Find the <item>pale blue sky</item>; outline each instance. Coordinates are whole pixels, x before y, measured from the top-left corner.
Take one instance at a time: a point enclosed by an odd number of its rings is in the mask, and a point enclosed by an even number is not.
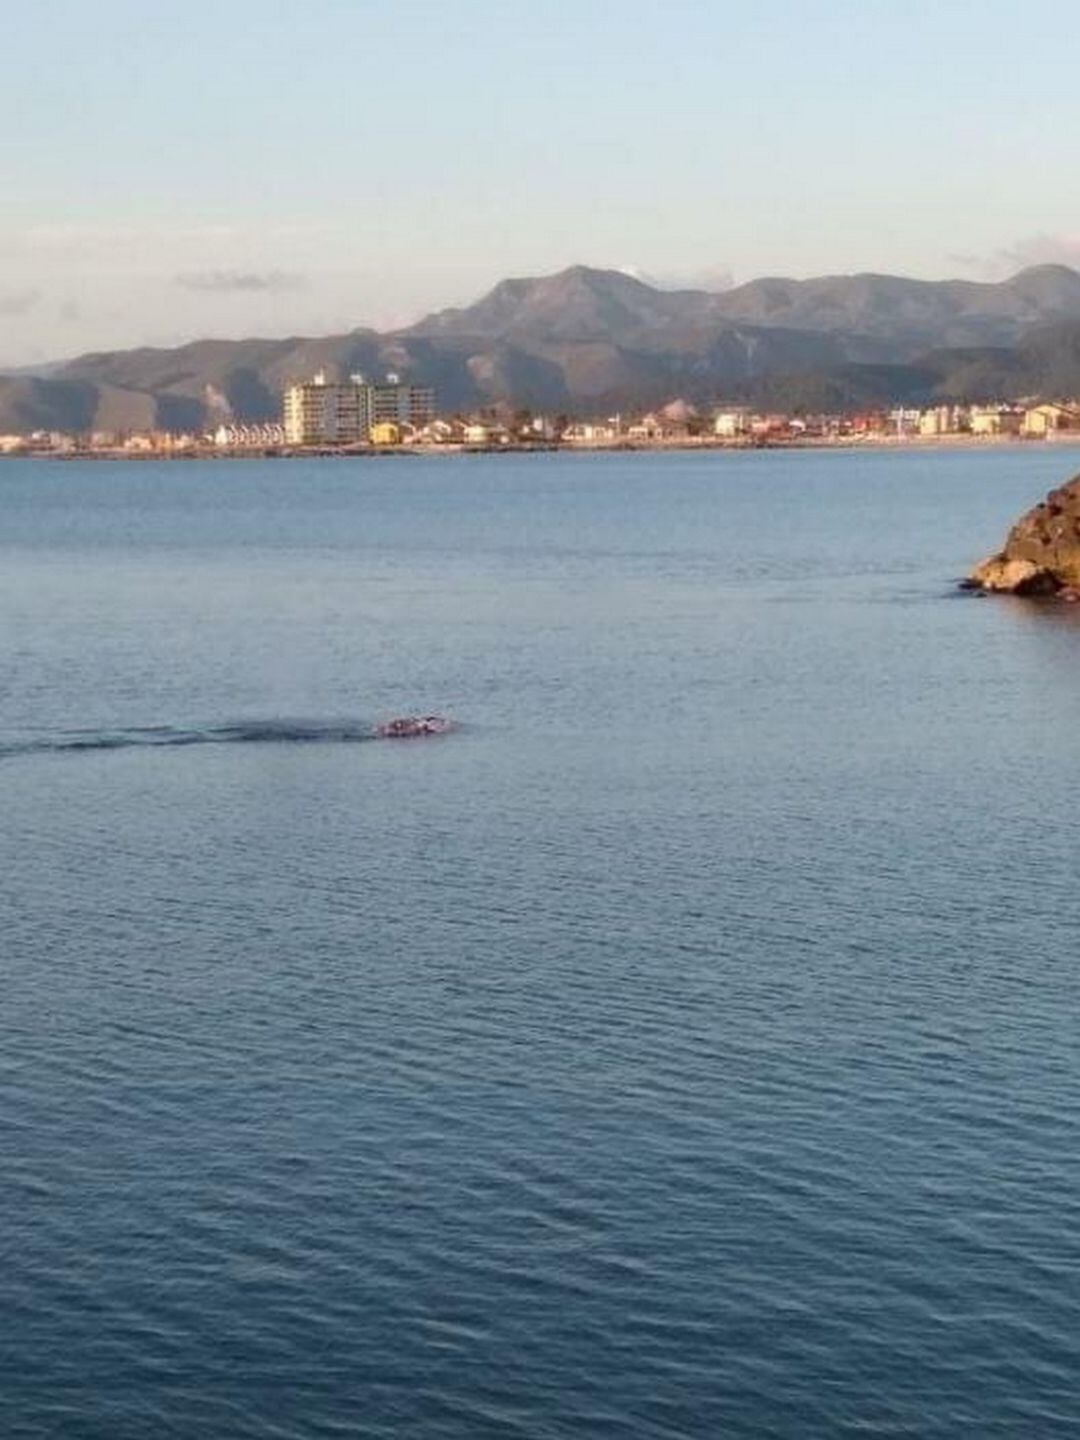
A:
[[[1051,0],[1036,9],[998,0],[724,3],[688,0],[547,6],[515,0],[403,0],[399,3],[166,0],[49,0],[4,15],[5,80],[0,95],[0,364],[31,363],[88,348],[177,341],[205,334],[312,332],[406,321],[437,305],[469,301],[504,275],[542,273],[576,262],[632,268],[670,284],[874,269],[928,276],[996,276],[1035,259],[1080,260],[1080,219],[1073,154],[1080,131],[1073,7]]]

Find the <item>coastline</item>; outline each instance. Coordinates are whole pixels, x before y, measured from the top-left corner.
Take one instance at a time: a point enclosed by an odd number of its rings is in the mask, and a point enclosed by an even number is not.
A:
[[[0,460],[23,459],[62,461],[158,461],[348,459],[420,458],[446,456],[543,453],[574,454],[679,452],[694,453],[805,450],[894,450],[1080,448],[1080,432],[1060,432],[1052,437],[978,436],[967,434],[934,436],[857,435],[767,439],[720,439],[710,436],[655,440],[610,440],[600,442],[468,445],[462,444],[377,446],[241,447],[202,445],[168,449],[129,449],[117,447],[57,449],[33,448],[0,452]]]

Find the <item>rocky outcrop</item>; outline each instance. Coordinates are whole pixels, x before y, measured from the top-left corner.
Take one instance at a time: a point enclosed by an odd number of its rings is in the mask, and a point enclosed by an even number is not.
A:
[[[1066,485],[1054,491],[1024,515],[1012,528],[1001,551],[980,563],[970,574],[966,583],[970,589],[1030,596],[1056,595],[1065,599],[1080,597],[1080,475]]]
[[[1061,586],[1052,572],[1027,559],[1011,558],[1003,552],[986,558],[972,571],[966,583],[967,587],[984,591],[1028,595],[1055,594]]]

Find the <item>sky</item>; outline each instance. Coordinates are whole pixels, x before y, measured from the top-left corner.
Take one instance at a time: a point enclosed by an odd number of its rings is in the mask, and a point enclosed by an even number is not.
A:
[[[31,366],[90,350],[173,344],[204,336],[316,334],[408,323],[434,308],[473,301],[504,276],[546,274],[575,263],[626,269],[660,284],[717,288],[767,274],[802,276],[867,270],[991,280],[1043,260],[1080,264],[1080,206],[1073,155],[1080,132],[1073,6],[1048,0],[1036,10],[1000,0],[756,0],[577,1],[574,5],[498,0],[293,0],[53,0],[9,8],[4,25],[5,74],[0,112],[0,367]]]

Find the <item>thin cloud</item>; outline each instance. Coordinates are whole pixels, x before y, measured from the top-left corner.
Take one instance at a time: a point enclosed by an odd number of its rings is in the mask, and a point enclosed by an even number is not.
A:
[[[947,258],[949,262],[983,279],[1001,280],[1029,267],[1050,264],[1059,264],[1080,270],[1080,234],[1044,232],[1021,239],[990,254],[950,254]]]
[[[654,288],[666,291],[695,290],[719,293],[732,288],[735,282],[733,274],[727,267],[709,267],[696,270],[649,272],[633,265],[625,265],[618,267],[622,272]]]
[[[157,253],[164,247],[179,245],[186,247],[218,247],[235,242],[238,234],[234,228],[225,226],[183,227],[147,227],[134,224],[117,223],[109,225],[69,224],[39,224],[23,229],[0,232],[0,256],[6,258],[60,261],[72,263],[114,260],[120,255],[141,257],[147,253]]]
[[[223,223],[174,224],[133,220],[120,220],[109,223],[40,223],[13,230],[0,225],[0,257],[71,262],[117,262],[119,257],[134,258],[141,263],[147,258],[163,254],[190,255],[196,262],[236,255],[234,247],[243,246],[240,255],[252,253],[251,248],[273,241],[289,245],[325,239],[334,232],[328,225],[292,223],[255,226]]]
[[[0,294],[0,316],[13,318],[26,315],[38,306],[42,299],[41,291],[34,289],[25,290]]]
[[[719,293],[732,289],[736,283],[733,272],[727,267],[715,266],[685,272],[661,273],[657,281],[660,288],[667,290],[678,290],[685,289]]]
[[[1080,268],[1080,234],[1055,234],[1043,233],[1020,241],[1014,246],[1000,252],[1002,260],[1018,269],[1034,265],[1059,264]]]
[[[214,270],[205,271],[185,272],[175,277],[175,283],[185,289],[192,291],[219,294],[266,293],[280,293],[305,288],[305,277],[293,272],[277,271],[258,272],[250,271]]]

